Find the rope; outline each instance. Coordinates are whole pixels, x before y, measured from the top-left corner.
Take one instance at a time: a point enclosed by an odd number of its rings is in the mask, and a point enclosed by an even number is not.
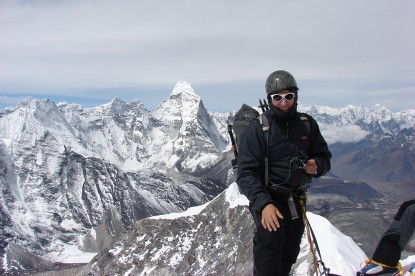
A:
[[[398,273],[397,271],[394,275],[403,275],[404,272],[401,263],[398,262],[397,266],[389,266],[385,264],[372,260],[366,260],[365,263],[365,265],[367,265],[371,263],[382,267],[389,268],[394,268],[398,269]]]
[[[311,235],[310,226],[306,217],[306,211],[305,202],[305,198],[301,198],[300,201],[301,206],[303,215],[303,221],[306,228],[307,236],[308,241],[313,258],[313,269],[312,274],[316,273],[318,269],[318,259],[313,245],[314,245]]]
[[[316,274],[317,275],[336,275],[334,274],[330,274],[330,269],[325,267],[324,263],[322,259],[319,247],[317,241],[316,237],[308,220],[306,214],[306,198],[307,197],[303,196],[300,199],[301,209],[302,207],[303,218],[304,224],[306,228],[307,232],[307,237],[312,254],[313,258],[313,268],[312,275]],[[319,270],[319,267],[320,263],[322,267],[322,271]],[[315,249],[314,247],[315,244]]]

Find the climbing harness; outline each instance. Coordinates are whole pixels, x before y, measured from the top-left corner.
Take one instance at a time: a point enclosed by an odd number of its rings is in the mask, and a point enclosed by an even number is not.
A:
[[[364,262],[364,267],[365,267],[370,264],[373,264],[384,268],[397,269],[397,272],[391,275],[395,276],[399,275],[403,275],[404,271],[402,266],[401,263],[398,263],[397,266],[389,266],[385,264],[381,263],[371,259],[369,259]],[[363,267],[360,268],[363,269]],[[361,275],[363,275],[362,273]]]

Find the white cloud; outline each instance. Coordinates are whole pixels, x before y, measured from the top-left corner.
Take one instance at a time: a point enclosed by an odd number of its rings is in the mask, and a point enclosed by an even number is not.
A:
[[[353,142],[357,142],[365,138],[370,132],[363,130],[359,126],[355,125],[343,125],[339,126],[331,125],[325,126],[327,125],[321,125],[320,128],[323,136],[328,144],[333,144],[338,142],[343,143]]]

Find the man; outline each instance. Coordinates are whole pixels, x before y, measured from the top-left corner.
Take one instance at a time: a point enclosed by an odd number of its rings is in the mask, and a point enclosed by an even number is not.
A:
[[[368,260],[366,265],[362,270],[357,272],[357,276],[372,275],[390,275],[398,271],[398,266],[401,254],[414,232],[415,226],[415,199],[403,203],[400,207],[387,231],[383,235],[375,251],[371,260]]]
[[[258,276],[269,275],[289,275],[292,266],[296,261],[300,248],[301,239],[304,232],[300,200],[304,196],[307,183],[311,181],[311,177],[320,177],[329,171],[331,154],[315,120],[310,116],[297,112],[298,88],[296,81],[289,72],[279,70],[270,74],[265,83],[267,97],[270,108],[265,114],[269,122],[269,132],[265,134],[258,119],[253,120],[242,133],[238,142],[238,174],[237,183],[240,189],[250,202],[250,210],[256,225],[256,229],[253,240],[254,274]],[[265,157],[268,157],[268,183],[265,183]]]

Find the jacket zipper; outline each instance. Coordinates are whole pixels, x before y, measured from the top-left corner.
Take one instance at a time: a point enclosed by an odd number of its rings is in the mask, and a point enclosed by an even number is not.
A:
[[[286,137],[287,139],[289,136],[289,124],[287,121],[286,126],[287,126]]]

